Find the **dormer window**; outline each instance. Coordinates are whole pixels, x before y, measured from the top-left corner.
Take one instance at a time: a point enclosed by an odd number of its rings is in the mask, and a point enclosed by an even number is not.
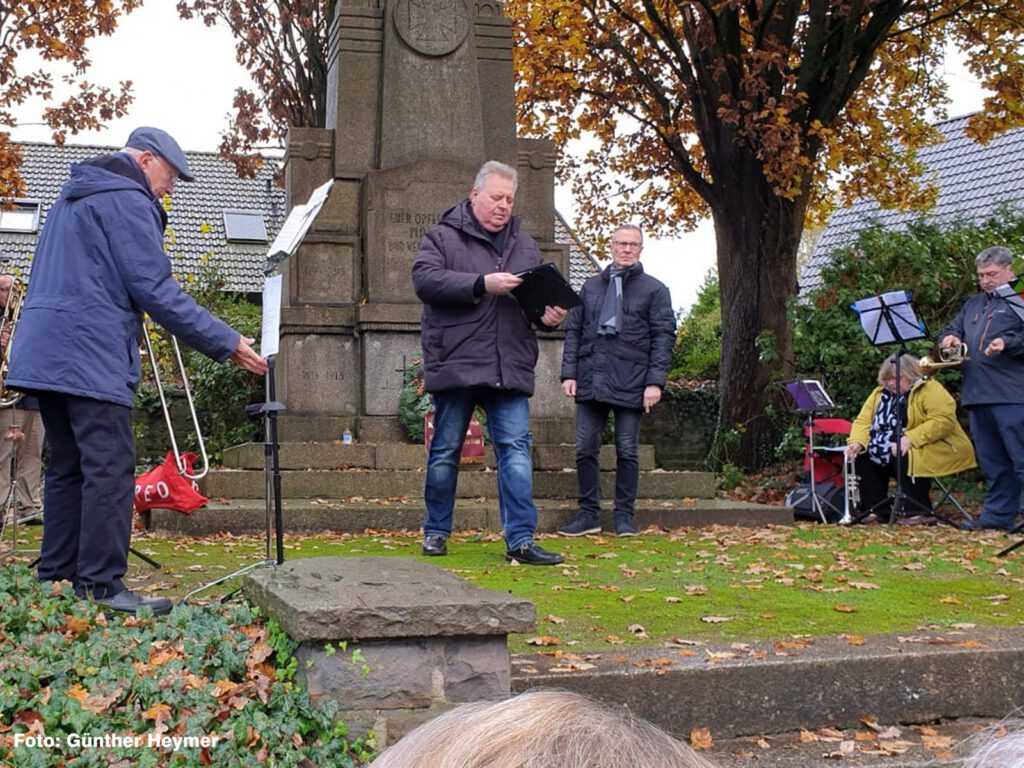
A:
[[[40,214],[40,200],[16,200],[8,203],[0,203],[0,231],[7,232],[13,232],[30,233],[38,231]]]
[[[255,211],[225,210],[223,214],[227,242],[254,243],[268,243],[268,238],[266,226],[262,213]]]

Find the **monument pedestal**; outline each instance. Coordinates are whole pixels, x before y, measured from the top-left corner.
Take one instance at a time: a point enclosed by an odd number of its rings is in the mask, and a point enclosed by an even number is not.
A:
[[[294,561],[248,573],[244,583],[245,594],[277,621],[298,644],[298,677],[314,702],[328,697],[340,703],[339,716],[356,736],[373,729],[382,748],[416,726],[459,703],[509,697],[511,678],[507,636],[510,632],[531,632],[535,626],[535,607],[531,602],[476,586],[434,566],[403,557],[328,557]]]

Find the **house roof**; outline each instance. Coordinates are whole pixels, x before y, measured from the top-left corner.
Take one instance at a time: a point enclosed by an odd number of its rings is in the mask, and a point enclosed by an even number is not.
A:
[[[286,192],[273,181],[274,163],[266,163],[254,179],[238,179],[232,165],[211,152],[185,152],[196,181],[176,184],[169,213],[168,232],[168,249],[176,274],[193,273],[207,254],[225,281],[228,291],[261,292],[264,281],[262,267],[270,242],[234,242],[226,239],[224,211],[249,211],[263,215],[268,235],[271,241],[285,219]],[[68,177],[71,165],[118,148],[90,145],[66,145],[62,147],[43,143],[22,143],[23,159],[21,170],[28,192],[25,199],[40,201],[40,231],[51,206]],[[0,270],[27,275],[39,232],[0,232]]]
[[[275,163],[266,163],[254,179],[238,179],[233,166],[213,152],[186,152],[188,163],[195,177],[194,183],[176,183],[169,212],[168,231],[169,252],[177,274],[191,274],[207,257],[218,269],[227,290],[259,293],[264,285],[263,266],[270,242],[228,242],[225,230],[224,212],[249,211],[262,214],[268,238],[272,242],[286,216],[286,192],[274,182]],[[39,201],[40,214],[38,230],[31,232],[0,231],[0,271],[28,276],[35,245],[49,209],[69,175],[71,165],[92,157],[114,151],[119,148],[91,145],[66,145],[62,147],[44,143],[22,143],[23,163],[21,169],[28,191],[25,200]],[[555,213],[555,241],[570,245],[570,283],[578,289],[584,280],[599,271],[599,266],[584,251],[562,217]]]
[[[1003,205],[1024,209],[1024,129],[1011,130],[996,137],[987,144],[981,144],[963,134],[971,114],[945,121],[936,126],[946,140],[919,150],[918,157],[926,171],[922,179],[935,183],[939,190],[936,206],[925,214],[928,219],[941,224],[962,220],[977,221],[990,215]],[[800,292],[804,293],[822,286],[821,271],[831,260],[833,252],[853,243],[860,231],[874,225],[898,231],[922,216],[921,212],[904,212],[882,209],[874,200],[859,200],[851,207],[836,211],[831,217],[800,277]]]

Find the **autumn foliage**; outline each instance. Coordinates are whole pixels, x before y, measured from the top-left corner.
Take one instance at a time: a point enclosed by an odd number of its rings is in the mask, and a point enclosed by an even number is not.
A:
[[[103,122],[124,115],[132,99],[130,79],[123,81],[114,89],[91,83],[84,77],[90,65],[88,45],[96,36],[112,34],[121,16],[142,5],[140,0],[21,0],[17,2],[0,2],[0,125],[11,127],[18,125],[13,111],[33,97],[50,102],[59,83],[74,90],[68,98],[43,108],[41,118],[52,131],[54,141],[61,146],[67,135],[101,127]],[[0,199],[16,198],[24,194],[24,183],[18,171],[21,164],[21,156],[8,131],[0,131]],[[25,53],[33,54],[42,61],[38,67],[27,72],[18,72]],[[69,65],[72,73],[55,78],[53,67],[62,64]]]
[[[289,127],[324,127],[326,120],[328,34],[337,0],[180,0],[176,6],[183,19],[199,18],[208,26],[226,24],[236,39],[236,59],[252,76],[254,89],[237,88],[232,104],[234,111],[219,148],[221,156],[233,162],[240,176],[252,178],[262,162],[258,148],[266,145],[283,146]]]
[[[515,21],[520,125],[530,134],[551,136],[564,150],[560,172],[580,205],[579,234],[600,246],[615,220],[632,219],[661,234],[689,228],[706,215],[715,222],[723,314],[722,431],[740,434],[734,462],[754,465],[756,442],[765,436],[764,410],[775,379],[792,369],[792,332],[784,306],[796,289],[795,259],[805,221],[820,220],[832,205],[870,194],[889,207],[927,206],[934,192],[918,181],[915,149],[936,138],[929,121],[942,116],[947,99],[943,71],[948,43],[965,52],[970,71],[992,92],[984,113],[971,120],[971,131],[981,139],[1024,122],[1023,81],[1024,0],[1007,0],[997,14],[986,0],[750,0],[507,0],[505,10]]]

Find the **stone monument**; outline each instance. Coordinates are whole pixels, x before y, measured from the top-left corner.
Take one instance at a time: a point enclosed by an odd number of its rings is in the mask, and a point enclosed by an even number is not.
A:
[[[397,416],[404,367],[418,355],[420,304],[412,289],[411,267],[422,234],[451,206],[467,195],[479,165],[492,158],[514,165],[520,173],[515,212],[523,216],[525,229],[539,242],[543,257],[568,274],[568,248],[554,243],[554,148],[551,142],[516,138],[511,26],[499,3],[464,0],[340,0],[331,33],[327,129],[294,129],[288,138],[286,180],[290,203],[304,202],[315,187],[332,177],[335,181],[329,199],[285,272],[277,394],[288,408],[281,422],[282,441],[332,441],[350,428],[362,442],[404,441]],[[566,435],[573,404],[559,393],[561,335],[542,334],[533,409],[535,439]]]

